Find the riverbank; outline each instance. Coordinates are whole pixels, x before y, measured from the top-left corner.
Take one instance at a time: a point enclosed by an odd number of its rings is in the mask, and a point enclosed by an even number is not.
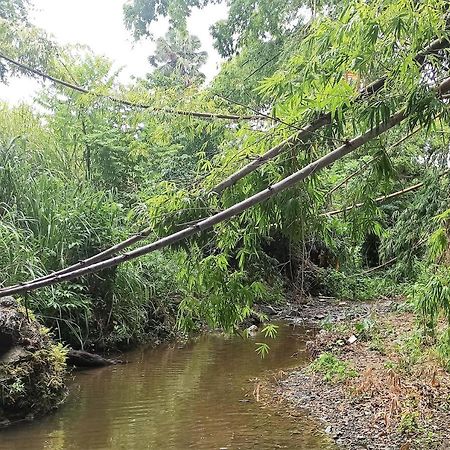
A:
[[[97,450],[109,448],[195,449],[206,450],[221,448],[271,450],[278,448],[293,450],[301,449],[316,450],[335,449],[317,423],[300,413],[289,419],[268,408],[262,408],[252,400],[253,381],[264,374],[281,372],[305,363],[305,343],[310,337],[309,329],[300,327],[294,329],[284,323],[280,323],[275,339],[266,339],[261,329],[246,340],[237,334],[227,335],[217,332],[200,334],[183,342],[166,343],[156,347],[148,346],[139,347],[126,355],[129,364],[111,366],[89,371],[75,372],[68,381],[69,395],[67,400],[57,412],[43,419],[0,431],[0,450],[21,450],[33,448],[75,448]],[[256,343],[265,341],[271,345],[271,351],[263,358],[255,351]]]
[[[307,321],[320,323],[321,330],[307,346],[311,356],[311,363],[302,369],[290,371],[284,378],[273,385],[273,401],[282,402],[289,410],[307,409],[313,417],[322,421],[325,429],[342,448],[357,449],[450,449],[450,433],[447,428],[450,421],[450,375],[443,370],[437,355],[432,346],[421,345],[412,314],[401,300],[383,300],[370,304],[356,304],[325,298],[300,307],[301,318],[290,313],[293,325]]]
[[[59,406],[63,401],[66,395],[65,383],[66,363],[66,351],[62,345],[54,343],[49,334],[49,330],[41,326],[35,319],[32,314],[11,297],[0,298],[0,428],[25,420],[29,421],[37,417],[41,417]]]

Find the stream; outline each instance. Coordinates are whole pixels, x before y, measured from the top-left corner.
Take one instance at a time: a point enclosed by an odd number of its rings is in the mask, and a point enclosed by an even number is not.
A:
[[[306,416],[291,418],[276,411],[276,407],[264,407],[257,403],[252,394],[257,377],[264,377],[269,370],[275,372],[300,365],[306,361],[305,343],[313,331],[281,324],[275,340],[265,339],[259,334],[249,339],[243,339],[238,336],[227,337],[217,334],[207,334],[182,344],[167,344],[154,348],[142,348],[126,355],[128,364],[74,373],[69,384],[70,394],[65,404],[54,414],[34,422],[18,425],[0,431],[0,450],[23,450],[46,449],[55,450],[80,449],[84,450],[111,449],[176,449],[256,449],[260,450],[287,449],[321,450],[331,448],[316,424]],[[272,347],[268,355],[262,360],[255,351],[255,342],[266,342]]]

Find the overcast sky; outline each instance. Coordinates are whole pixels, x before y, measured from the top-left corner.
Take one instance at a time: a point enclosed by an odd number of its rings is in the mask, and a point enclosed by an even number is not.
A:
[[[88,45],[96,53],[109,57],[114,63],[115,68],[124,67],[120,80],[125,82],[129,80],[131,75],[142,76],[151,69],[146,58],[155,50],[155,43],[149,40],[134,43],[130,34],[123,25],[122,7],[125,0],[64,0],[34,0],[35,10],[32,14],[32,22],[53,35],[57,42],[62,44],[79,43]],[[209,56],[208,62],[202,69],[208,80],[217,72],[220,62],[219,56],[212,45],[212,39],[209,33],[210,25],[227,16],[227,10],[224,4],[206,6],[201,10],[194,10],[188,21],[189,31],[199,37],[202,43],[202,49],[207,51]],[[0,100],[5,100],[12,103],[26,102],[31,103],[39,83],[29,79],[23,78],[10,81],[9,85],[0,84]],[[168,28],[168,20],[162,20],[152,26],[155,37],[163,36]]]

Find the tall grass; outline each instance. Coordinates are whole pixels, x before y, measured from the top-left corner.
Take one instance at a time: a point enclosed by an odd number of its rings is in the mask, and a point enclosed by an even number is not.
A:
[[[65,267],[105,249],[135,231],[133,225],[124,208],[115,198],[114,190],[99,190],[85,178],[74,156],[70,168],[53,134],[38,122],[30,112],[22,109],[20,113],[3,109],[4,116],[0,128],[0,286],[15,284]],[[172,325],[168,317],[175,317],[175,313],[167,310],[177,294],[176,276],[177,268],[177,256],[169,253],[163,258],[157,253],[142,260],[82,278],[72,283],[51,287],[29,295],[27,301],[38,317],[55,330],[55,335],[68,344],[83,348],[94,344],[97,348],[127,345],[141,341],[163,328],[168,330]],[[25,117],[32,126],[27,128],[22,121]]]

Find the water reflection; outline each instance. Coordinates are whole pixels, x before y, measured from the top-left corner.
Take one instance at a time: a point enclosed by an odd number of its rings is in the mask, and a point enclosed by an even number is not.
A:
[[[250,386],[247,380],[261,375],[265,370],[281,369],[299,365],[304,357],[305,330],[284,325],[280,327],[277,339],[270,342],[272,352],[262,361],[254,350],[254,343],[262,341],[261,335],[246,341],[237,336],[227,338],[217,335],[206,335],[190,342],[181,348],[177,345],[162,346],[156,349],[142,349],[128,355],[131,364],[77,373],[71,383],[71,393],[68,401],[56,414],[39,421],[0,431],[0,449],[16,450],[41,449],[61,450],[72,449],[156,449],[304,449],[310,450],[330,448],[308,419],[285,419],[269,408],[263,408],[244,397]]]

